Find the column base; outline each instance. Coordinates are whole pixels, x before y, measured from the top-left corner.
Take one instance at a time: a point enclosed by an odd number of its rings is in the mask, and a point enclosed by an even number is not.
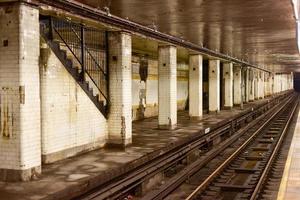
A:
[[[0,169],[0,181],[8,182],[12,182],[29,181],[36,180],[41,174],[41,166],[37,166],[29,169],[22,170],[10,169]]]
[[[214,111],[210,111],[207,113],[212,114],[216,114],[220,113],[220,110],[216,110]]]
[[[158,129],[165,130],[173,130],[178,126],[175,124],[173,125],[158,125]]]
[[[224,105],[223,110],[232,110],[233,108],[233,106],[225,106]]]
[[[107,141],[106,145],[105,143],[105,148],[119,149],[123,150],[124,149],[132,144],[132,138],[128,138],[130,139],[119,140],[115,139],[116,140],[112,140],[112,139]]]
[[[61,160],[71,157],[83,154],[84,153],[104,147],[105,143],[105,140],[100,140],[86,144],[69,148],[56,152],[52,153],[42,154],[42,164],[47,164],[55,162]]]
[[[198,121],[203,119],[203,116],[189,116],[190,120],[194,121]]]

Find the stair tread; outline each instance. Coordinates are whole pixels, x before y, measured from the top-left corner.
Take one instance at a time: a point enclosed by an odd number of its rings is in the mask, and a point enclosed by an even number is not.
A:
[[[107,116],[107,113],[105,112],[106,108],[105,109],[104,101],[99,99],[100,95],[97,93],[96,95],[92,94],[94,93],[94,89],[89,87],[89,82],[80,80],[81,75],[81,69],[77,65],[73,64],[79,61],[77,61],[73,62],[73,58],[70,58],[66,55],[68,55],[67,51],[68,51],[65,46],[61,46],[59,41],[49,41],[48,39],[48,43],[50,47],[56,56],[57,56],[68,71],[73,77],[76,81],[87,94],[90,98],[92,101],[104,116]]]

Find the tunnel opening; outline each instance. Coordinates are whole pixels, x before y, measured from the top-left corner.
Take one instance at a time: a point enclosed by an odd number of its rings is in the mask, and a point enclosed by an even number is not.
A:
[[[295,91],[300,92],[300,73],[294,73],[294,87]]]

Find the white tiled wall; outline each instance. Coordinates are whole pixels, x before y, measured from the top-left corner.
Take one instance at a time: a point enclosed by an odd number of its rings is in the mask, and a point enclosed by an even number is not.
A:
[[[55,55],[49,48],[47,50],[47,45],[43,44],[43,48],[46,47],[46,49],[42,49],[42,54],[44,61],[41,65],[41,85],[42,107],[42,151],[43,155],[57,152],[68,149],[73,148],[72,152],[69,155],[75,154],[83,150],[74,148],[83,145],[90,144],[89,149],[103,146],[107,137],[107,122],[104,116],[100,112],[82,89],[68,72]]]

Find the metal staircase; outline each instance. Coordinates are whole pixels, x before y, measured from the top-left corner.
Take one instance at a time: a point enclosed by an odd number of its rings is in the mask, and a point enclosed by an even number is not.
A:
[[[108,90],[108,74],[107,61],[108,55],[107,34],[105,31],[92,28],[66,20],[59,19],[47,16],[48,17],[41,17],[40,21],[41,29],[41,35],[45,40],[54,53],[68,71],[85,92],[91,100],[104,116],[107,117],[109,107]]]

